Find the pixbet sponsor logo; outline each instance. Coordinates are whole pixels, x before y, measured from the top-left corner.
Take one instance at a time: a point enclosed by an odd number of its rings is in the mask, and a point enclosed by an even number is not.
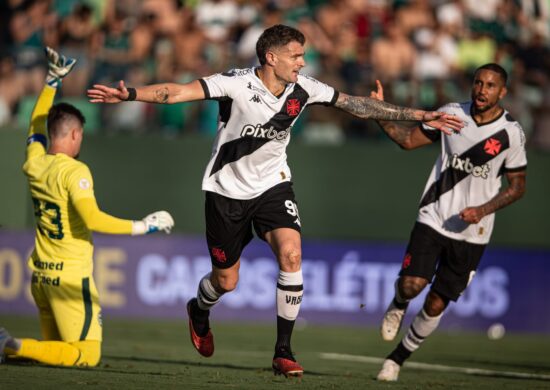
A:
[[[290,132],[290,128],[283,130],[278,131],[272,126],[266,128],[259,124],[255,126],[249,124],[244,126],[241,132],[241,137],[245,137],[249,136],[257,138],[283,140],[287,138]]]
[[[464,159],[460,158],[457,154],[453,154],[452,158],[448,161],[447,166],[452,168],[458,170],[471,174],[475,177],[480,177],[484,179],[488,179],[488,174],[490,171],[490,164],[484,164],[480,166],[476,166],[471,162],[469,157]]]

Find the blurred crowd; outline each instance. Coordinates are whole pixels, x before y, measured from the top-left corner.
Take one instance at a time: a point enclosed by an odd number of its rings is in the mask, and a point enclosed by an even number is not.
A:
[[[368,96],[376,79],[381,80],[385,88],[386,99],[392,103],[434,109],[448,101],[468,101],[473,70],[484,63],[497,62],[509,72],[510,80],[504,105],[523,126],[531,147],[550,151],[550,0],[174,0],[2,0],[0,7],[0,127],[23,124],[43,83],[45,72],[43,47],[48,44],[64,54],[78,59],[77,68],[63,83],[63,99],[76,103],[88,118],[90,131],[139,133],[162,132],[174,136],[191,133],[215,134],[217,107],[215,101],[178,105],[156,105],[140,103],[95,106],[86,102],[85,90],[96,82],[115,86],[119,79],[136,86],[158,82],[187,82],[196,78],[235,67],[247,67],[257,64],[255,42],[265,28],[278,23],[293,25],[306,34],[306,73],[347,93]],[[293,131],[308,141],[339,143],[351,139],[382,136],[376,124],[359,120],[335,110],[310,108]]]

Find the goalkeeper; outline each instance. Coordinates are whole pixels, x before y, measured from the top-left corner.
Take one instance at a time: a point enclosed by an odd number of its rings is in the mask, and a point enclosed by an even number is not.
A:
[[[29,181],[36,222],[35,246],[28,263],[32,271],[31,291],[39,312],[41,330],[44,341],[29,339],[18,339],[11,337],[5,329],[0,329],[0,358],[13,355],[52,365],[73,366],[95,366],[99,363],[101,354],[102,328],[98,294],[92,277],[93,263],[93,252],[92,231],[111,234],[123,234],[142,235],[160,230],[169,233],[174,224],[172,217],[165,211],[158,211],[139,221],[119,219],[102,212],[98,207],[94,194],[92,177],[87,165],[77,160],[81,146],[85,119],[79,110],[67,103],[60,103],[52,106],[57,89],[61,86],[61,79],[69,73],[75,64],[75,60],[61,56],[50,48],[46,48],[49,69],[45,85],[33,110],[27,141],[26,158],[23,169]],[[50,143],[47,148],[46,130]]]

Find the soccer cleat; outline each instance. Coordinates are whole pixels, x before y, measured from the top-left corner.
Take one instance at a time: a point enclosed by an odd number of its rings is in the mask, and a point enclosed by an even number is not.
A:
[[[189,320],[189,329],[190,333],[191,341],[196,350],[204,357],[209,357],[213,355],[214,351],[214,342],[213,335],[209,327],[206,336],[199,336],[195,331],[193,323],[192,307],[194,303],[196,306],[196,297],[187,302],[187,309]]]
[[[380,331],[383,340],[388,341],[394,340],[400,329],[402,324],[406,309],[400,309],[395,306],[393,300],[392,301],[385,312]]]
[[[378,381],[389,381],[387,382],[397,381],[399,376],[400,366],[394,361],[390,359],[386,359],[383,364],[381,371],[378,373],[377,378]]]
[[[294,359],[292,352],[287,351],[283,349],[276,352],[272,363],[272,367],[275,375],[283,375],[288,378],[289,377],[302,377],[304,371],[302,366]]]
[[[7,331],[6,329],[2,328],[0,328],[0,364],[4,363],[5,357],[5,351],[6,345],[11,338],[11,336]]]

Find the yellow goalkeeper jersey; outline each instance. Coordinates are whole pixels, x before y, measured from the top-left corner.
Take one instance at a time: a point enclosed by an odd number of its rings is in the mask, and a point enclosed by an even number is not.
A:
[[[37,102],[31,118],[31,128],[27,152],[27,159],[22,169],[28,178],[37,226],[34,250],[28,263],[32,270],[48,273],[59,271],[73,271],[83,274],[92,274],[93,245],[91,232],[73,206],[75,201],[85,198],[94,198],[93,181],[90,171],[85,164],[64,154],[46,154],[45,143],[45,130],[47,113],[52,105],[55,94],[55,88],[45,86]]]
[[[93,252],[92,229],[99,232],[115,234],[132,234],[132,221],[113,217],[99,210],[94,193],[92,175],[87,165],[63,153],[51,154],[46,153],[47,138],[46,133],[46,122],[47,114],[53,103],[56,89],[46,85],[41,92],[32,114],[27,143],[27,157],[22,169],[28,178],[37,226],[34,250],[29,261],[30,268],[35,271],[45,273],[69,272],[79,275],[91,275],[93,270]]]

